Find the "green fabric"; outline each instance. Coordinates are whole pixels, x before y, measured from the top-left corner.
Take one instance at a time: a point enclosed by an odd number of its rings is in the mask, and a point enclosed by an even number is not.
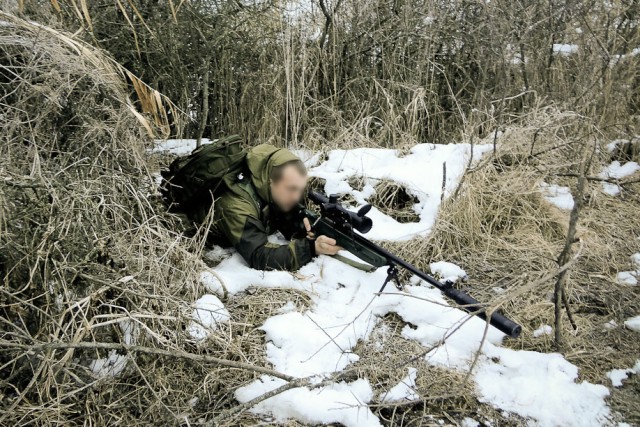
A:
[[[277,167],[290,161],[299,160],[291,151],[283,148],[277,148],[268,144],[261,144],[251,149],[248,153],[246,159],[251,176],[252,182],[259,196],[268,203],[271,203],[270,184],[270,177],[273,167]]]
[[[346,264],[363,271],[367,272],[371,272],[376,271],[377,268],[368,264],[359,262],[346,257],[339,254],[336,254],[332,257]]]
[[[249,197],[243,197],[233,192],[227,192],[220,197],[214,204],[214,232],[224,239],[223,244],[235,246],[240,242],[247,218],[251,217],[260,222],[261,216],[256,206]]]
[[[306,238],[301,217],[298,212],[281,213],[271,201],[269,177],[272,168],[298,158],[288,150],[264,144],[249,150],[246,157],[249,176],[236,177],[235,183],[228,183],[228,190],[215,201],[214,208],[213,241],[222,246],[233,246],[253,269],[275,269],[296,270],[311,260],[315,254],[314,242]],[[277,245],[268,242],[267,237],[277,230],[281,231],[285,238],[292,240],[289,244]]]
[[[161,191],[166,201],[173,210],[184,212],[190,218],[197,222],[202,222],[211,205],[213,198],[219,195],[231,185],[244,166],[247,153],[242,147],[242,139],[235,134],[218,140],[210,144],[203,145],[194,150],[190,155],[177,158],[171,164],[168,171],[162,171],[163,180]]]

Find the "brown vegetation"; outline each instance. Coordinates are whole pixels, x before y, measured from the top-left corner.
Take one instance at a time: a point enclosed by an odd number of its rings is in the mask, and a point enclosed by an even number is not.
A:
[[[494,1],[317,2],[300,23],[283,11],[281,2],[247,4],[243,2],[49,1],[3,2],[11,12],[46,23],[47,27],[0,14],[0,278],[0,425],[137,424],[171,425],[218,420],[227,425],[252,425],[257,420],[233,399],[233,390],[267,370],[261,324],[289,299],[301,308],[310,303],[306,294],[284,289],[256,289],[226,301],[233,322],[198,347],[184,331],[190,320],[191,304],[203,290],[197,276],[204,268],[202,238],[181,235],[179,222],[156,202],[153,173],[158,161],[147,154],[151,133],[203,138],[241,132],[250,140],[318,149],[382,146],[405,149],[418,142],[491,142],[496,148],[467,173],[457,192],[445,202],[431,237],[388,247],[425,269],[430,260],[447,260],[465,267],[473,295],[503,309],[524,327],[523,339],[507,342],[515,348],[549,352],[556,350],[552,338],[530,339],[531,331],[554,320],[553,290],[569,225],[569,214],[547,203],[537,187],[542,180],[576,188],[584,153],[596,147],[582,194],[583,206],[575,223],[578,242],[570,244],[568,272],[563,287],[577,330],[563,317],[563,354],[580,368],[582,379],[606,384],[605,371],[633,365],[639,352],[637,336],[621,327],[604,329],[605,321],[621,322],[640,313],[637,289],[616,284],[615,273],[629,266],[628,255],[638,251],[640,184],[636,176],[621,182],[620,196],[603,195],[598,170],[613,159],[603,146],[612,138],[633,139],[638,132],[640,55],[629,55],[639,44],[637,1],[557,3]],[[465,416],[517,426],[521,420],[502,418],[498,411],[477,402],[468,376],[422,364],[417,383],[424,400],[411,405],[371,405],[388,425],[411,425],[435,417],[453,424]],[[401,362],[423,349],[399,336],[400,320],[390,315],[383,323],[390,341],[379,351],[370,340],[355,349],[364,358],[344,375],[366,375],[375,386],[389,386],[407,374]],[[610,405],[629,422],[640,423],[637,375],[611,394]],[[376,203],[399,219],[411,219],[411,198],[399,187],[382,182]],[[120,377],[99,377],[89,368],[91,361],[114,351],[132,361]],[[613,158],[638,161],[638,141],[620,145]],[[566,56],[553,51],[553,43],[578,43],[578,53]],[[121,344],[131,324],[140,332],[134,343]],[[135,74],[170,97],[177,107],[137,79]]]

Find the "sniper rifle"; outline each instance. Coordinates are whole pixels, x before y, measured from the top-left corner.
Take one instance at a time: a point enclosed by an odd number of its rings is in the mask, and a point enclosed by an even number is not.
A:
[[[398,268],[403,268],[442,291],[443,294],[457,303],[466,311],[485,320],[489,317],[489,323],[510,337],[517,338],[521,332],[521,326],[506,317],[499,312],[488,313],[486,307],[474,298],[454,287],[451,281],[441,282],[362,236],[372,228],[372,220],[366,216],[372,205],[365,205],[357,212],[348,211],[341,203],[338,195],[331,195],[327,197],[320,193],[311,191],[307,197],[320,208],[320,215],[305,208],[304,215],[308,217],[312,225],[313,232],[317,235],[325,235],[336,240],[336,243],[359,258],[375,267],[387,266],[387,276],[380,290],[381,293],[389,282],[393,281],[398,289],[402,289],[398,276]]]

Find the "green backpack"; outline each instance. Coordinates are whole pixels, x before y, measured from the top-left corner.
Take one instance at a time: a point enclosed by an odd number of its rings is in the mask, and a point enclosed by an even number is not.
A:
[[[242,146],[242,139],[237,135],[231,135],[211,143],[197,147],[190,155],[177,158],[171,163],[168,170],[160,171],[163,178],[160,190],[170,210],[184,213],[193,220],[199,221],[203,219],[203,212],[207,211],[215,197],[219,196],[221,192],[228,188],[236,181],[238,174],[242,173],[245,167],[246,150]]]

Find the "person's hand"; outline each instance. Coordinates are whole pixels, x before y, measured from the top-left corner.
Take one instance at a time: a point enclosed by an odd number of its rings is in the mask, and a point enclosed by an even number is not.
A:
[[[338,251],[344,249],[337,245],[335,239],[330,238],[326,236],[322,235],[315,238],[315,233],[313,233],[309,219],[305,217],[303,220],[303,223],[307,232],[307,238],[311,239],[315,239],[315,251],[318,255],[322,254],[331,255],[335,255]]]
[[[315,237],[315,233],[313,233],[309,219],[306,217],[303,218],[303,223],[307,233],[307,238],[312,239],[316,238]]]
[[[315,244],[315,250],[317,255],[318,254],[335,255],[339,250],[344,249],[336,244],[336,240],[323,235],[316,237]]]

